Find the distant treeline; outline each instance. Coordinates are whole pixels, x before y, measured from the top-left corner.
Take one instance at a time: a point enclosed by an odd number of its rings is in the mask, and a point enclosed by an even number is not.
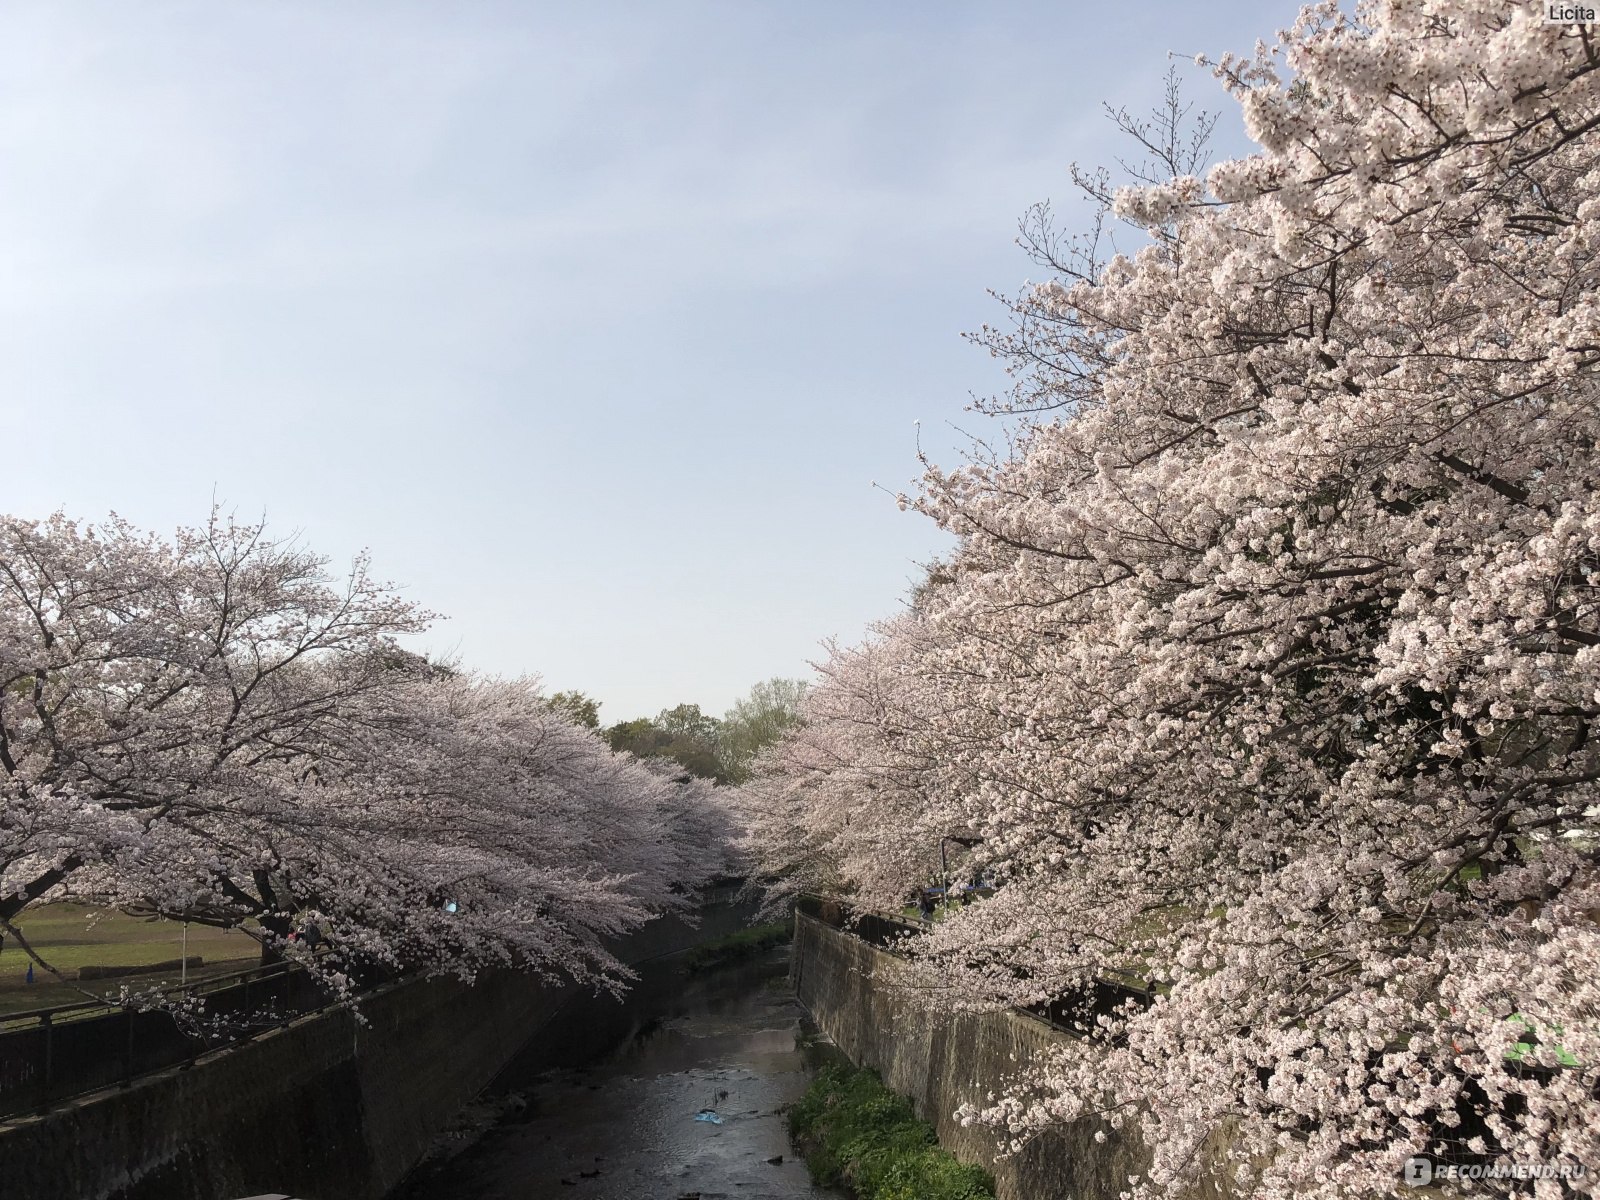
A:
[[[678,762],[689,774],[724,784],[737,784],[748,778],[754,756],[800,722],[799,710],[808,686],[804,681],[776,678],[756,684],[745,698],[738,701],[719,719],[703,712],[697,704],[684,703],[662,711],[653,718],[638,718],[602,727],[599,716],[600,702],[580,691],[562,691],[551,696],[550,703],[578,723],[599,731],[615,751],[624,751],[642,758],[666,758]]]

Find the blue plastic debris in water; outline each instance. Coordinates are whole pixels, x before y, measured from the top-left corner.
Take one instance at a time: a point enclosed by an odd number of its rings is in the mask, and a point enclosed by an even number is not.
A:
[[[713,1123],[719,1125],[723,1123],[723,1118],[713,1110],[709,1109],[704,1109],[695,1114],[694,1121]]]

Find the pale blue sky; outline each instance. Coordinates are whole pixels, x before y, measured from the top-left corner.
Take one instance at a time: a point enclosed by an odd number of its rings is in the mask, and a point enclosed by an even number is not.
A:
[[[202,520],[213,495],[336,558],[369,547],[379,572],[448,617],[427,642],[474,667],[591,691],[609,722],[688,700],[718,713],[759,678],[805,674],[823,636],[858,637],[866,623],[893,611],[940,536],[885,495],[916,477],[914,419],[941,461],[987,422],[964,411],[970,393],[1002,389],[1000,368],[959,335],[1002,315],[984,289],[1014,290],[1031,266],[1012,244],[1017,216],[1046,197],[1069,211],[1068,162],[1103,163],[1120,150],[1098,108],[1103,99],[1143,109],[1158,100],[1167,52],[1245,50],[1293,17],[1293,3],[589,3],[50,3],[0,10],[0,435],[7,446],[3,509],[25,515],[123,516],[158,530]],[[1190,66],[1191,95],[1233,116],[1212,79]]]

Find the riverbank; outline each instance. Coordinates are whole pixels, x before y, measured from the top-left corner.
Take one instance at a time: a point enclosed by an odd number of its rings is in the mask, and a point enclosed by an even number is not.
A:
[[[841,1061],[824,1065],[807,1091],[789,1110],[788,1122],[791,1138],[818,1182],[844,1187],[859,1200],[896,1200],[910,1196],[922,1200],[994,1200],[993,1180],[982,1168],[962,1163],[939,1145],[934,1128],[916,1115],[911,1101],[886,1087],[876,1072]]]
[[[714,969],[759,956],[779,945],[787,945],[793,938],[793,920],[787,920],[751,927],[718,940],[692,949],[684,955],[683,965],[686,972],[693,973]]]

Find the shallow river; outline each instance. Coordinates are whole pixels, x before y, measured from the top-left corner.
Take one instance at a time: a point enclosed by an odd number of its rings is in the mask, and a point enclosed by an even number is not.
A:
[[[484,1130],[461,1129],[393,1200],[697,1200],[774,1200],[837,1195],[811,1184],[804,1163],[792,1158],[782,1108],[803,1092],[810,1078],[803,1015],[787,987],[787,946],[746,964],[687,977],[671,959],[649,965],[625,1002],[587,998],[556,1018],[466,1119]],[[713,1110],[722,1123],[694,1119],[701,1110]]]

